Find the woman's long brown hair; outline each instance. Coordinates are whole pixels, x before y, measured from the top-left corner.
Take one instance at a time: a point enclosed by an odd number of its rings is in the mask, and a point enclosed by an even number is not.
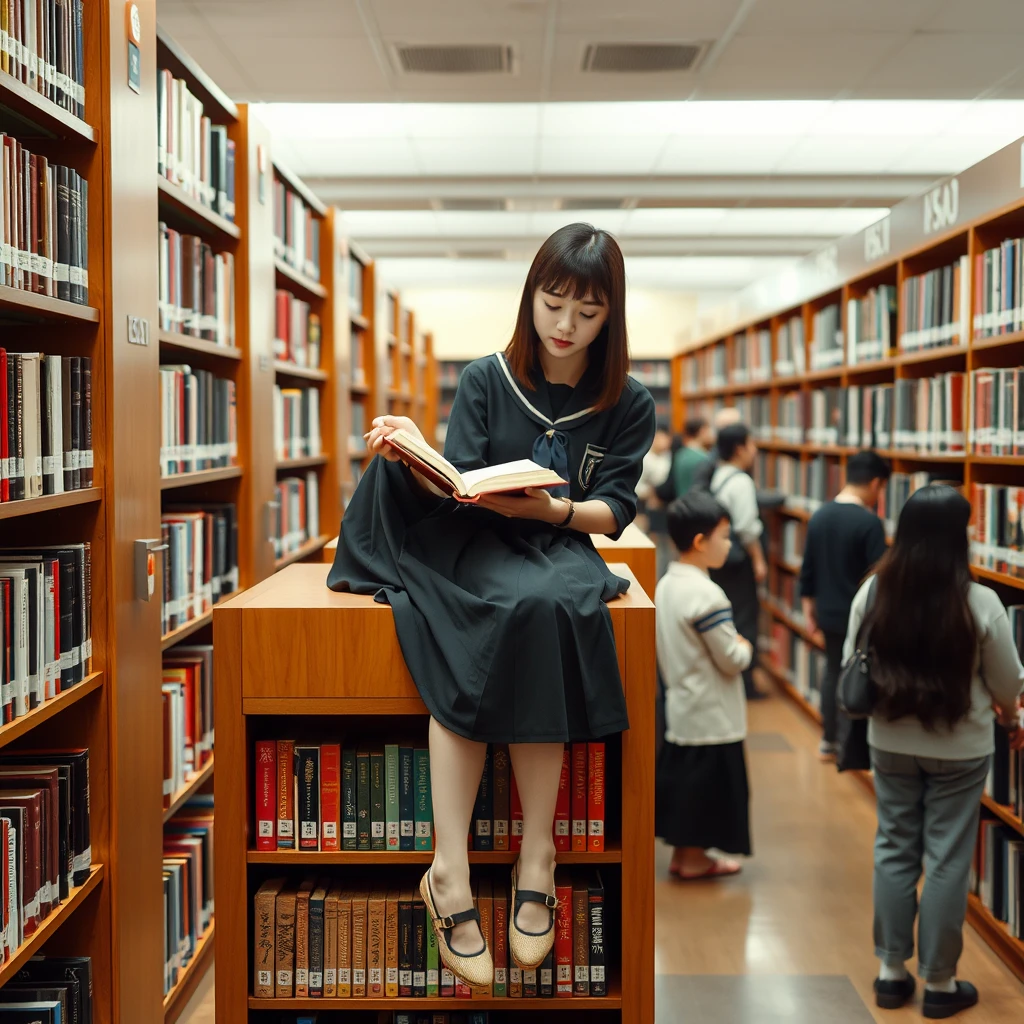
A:
[[[533,390],[531,378],[537,364],[537,351],[541,343],[534,326],[533,306],[535,293],[538,288],[555,295],[581,300],[589,295],[608,306],[608,318],[589,350],[590,366],[601,368],[601,384],[595,404],[600,409],[612,408],[618,402],[627,377],[629,357],[625,310],[625,276],[622,252],[614,238],[607,232],[584,223],[574,223],[559,229],[544,242],[534,259],[525,283],[514,333],[505,353],[513,373],[524,387]]]

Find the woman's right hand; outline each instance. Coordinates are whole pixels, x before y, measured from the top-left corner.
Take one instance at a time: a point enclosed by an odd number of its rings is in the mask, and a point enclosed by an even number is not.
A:
[[[408,417],[386,415],[373,419],[371,430],[363,436],[371,453],[380,455],[387,460],[393,462],[402,461],[401,454],[393,447],[385,442],[385,438],[396,430],[401,429],[426,443],[418,426]]]

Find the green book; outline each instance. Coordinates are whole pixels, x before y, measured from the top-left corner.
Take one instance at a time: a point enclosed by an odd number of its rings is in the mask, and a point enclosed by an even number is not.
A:
[[[439,958],[437,940],[432,921],[428,915],[426,925],[427,954],[426,989],[427,997],[437,997],[439,993]]]
[[[370,754],[370,788],[371,818],[370,849],[376,851],[382,851],[386,849],[385,831],[385,790],[384,767],[384,750],[375,747]]]
[[[370,758],[369,751],[364,748],[359,748],[356,754],[357,826],[357,850],[369,851],[371,847],[371,835]]]
[[[400,847],[399,773],[399,747],[395,745],[385,745],[385,827],[386,847],[387,851],[398,851]]]
[[[432,808],[430,782],[429,753],[427,749],[414,749],[415,800],[415,850],[432,851]]]
[[[356,784],[356,750],[352,747],[344,747],[342,753],[342,850],[357,850],[357,822],[358,818]]]

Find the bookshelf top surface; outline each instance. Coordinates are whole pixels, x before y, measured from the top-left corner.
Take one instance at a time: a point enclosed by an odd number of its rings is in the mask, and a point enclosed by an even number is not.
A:
[[[300,178],[291,171],[288,167],[275,158],[273,164],[275,173],[285,184],[290,190],[295,192],[313,211],[321,217],[325,217],[327,213],[327,208]]]
[[[604,535],[596,534],[591,536],[594,546],[600,551],[613,551],[638,548],[654,550],[654,544],[635,523],[631,523],[624,531],[619,539],[614,541]]]
[[[227,94],[220,89],[213,80],[169,34],[158,22],[157,28],[158,62],[159,67],[165,67],[178,77],[185,77],[188,82],[190,91],[196,93],[206,106],[211,102],[230,120],[237,121],[238,115],[237,107]],[[208,115],[212,113],[208,109],[203,111]],[[215,123],[219,123],[215,118],[211,118]]]

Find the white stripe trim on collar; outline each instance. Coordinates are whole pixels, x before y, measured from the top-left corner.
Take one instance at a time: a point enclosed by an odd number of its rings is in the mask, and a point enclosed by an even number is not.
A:
[[[517,396],[526,408],[534,415],[550,426],[554,427],[564,423],[570,422],[597,411],[597,406],[590,406],[578,412],[565,416],[553,421],[549,417],[542,413],[526,398],[508,365],[503,353],[495,353],[495,356],[509,383]]]

